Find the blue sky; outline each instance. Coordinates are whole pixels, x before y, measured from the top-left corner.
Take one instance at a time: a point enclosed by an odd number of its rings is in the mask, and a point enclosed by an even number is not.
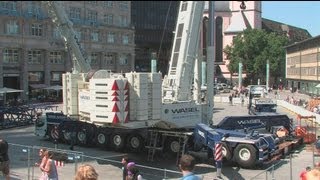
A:
[[[293,26],[305,29],[314,37],[320,35],[320,1],[262,1],[262,17],[268,19],[287,24]]]

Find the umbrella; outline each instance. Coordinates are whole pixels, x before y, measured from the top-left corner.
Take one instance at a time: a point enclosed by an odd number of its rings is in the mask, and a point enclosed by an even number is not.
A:
[[[43,89],[50,90],[56,90],[56,91],[64,89],[63,88],[63,87],[59,85],[53,85],[55,86],[50,86]]]
[[[3,99],[4,105],[6,102],[6,94],[8,93],[12,93],[23,92],[23,90],[10,88],[4,87],[2,88],[0,88],[0,94],[3,94]]]
[[[10,88],[4,87],[2,88],[0,88],[0,94],[12,93],[19,92],[23,92],[23,90]]]

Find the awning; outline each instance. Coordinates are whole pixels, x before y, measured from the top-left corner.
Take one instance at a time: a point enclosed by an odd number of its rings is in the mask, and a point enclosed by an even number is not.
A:
[[[42,89],[48,87],[46,84],[30,84],[29,86],[34,89]]]
[[[50,86],[43,89],[50,90],[56,90],[56,91],[64,89],[63,88],[63,87],[59,85],[53,85],[55,86]]]
[[[4,88],[0,88],[0,94],[13,93],[19,92],[23,92],[23,90],[10,88],[2,87]]]

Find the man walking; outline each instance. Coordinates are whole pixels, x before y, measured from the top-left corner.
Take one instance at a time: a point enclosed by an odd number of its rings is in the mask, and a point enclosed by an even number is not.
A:
[[[192,172],[195,166],[195,159],[190,155],[186,155],[186,154],[181,156],[179,164],[179,167],[182,172],[183,176],[181,179],[182,180],[201,180],[202,178],[196,175]]]
[[[8,149],[8,145],[7,141],[3,140],[5,139],[0,139],[0,171],[2,171],[3,175],[4,175],[6,180],[9,180],[10,179],[9,172],[9,162]]]

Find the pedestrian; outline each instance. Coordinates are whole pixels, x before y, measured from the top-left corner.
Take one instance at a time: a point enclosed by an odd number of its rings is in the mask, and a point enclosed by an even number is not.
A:
[[[51,151],[46,151],[44,156],[48,159],[47,160],[45,164],[45,167],[40,167],[40,168],[44,173],[45,171],[45,175],[44,179],[47,180],[58,180],[58,175],[57,168],[53,159],[52,160],[53,152]]]
[[[85,165],[81,165],[78,169],[76,173],[75,180],[97,180],[98,178],[98,174],[93,166],[92,166],[88,164],[83,164]]]
[[[183,176],[181,179],[182,180],[201,180],[202,178],[202,177],[195,175],[192,171],[194,170],[195,164],[195,160],[193,156],[184,154],[186,155],[182,155],[179,162],[179,167],[182,172]]]
[[[42,180],[46,179],[47,177],[46,173],[43,171],[42,171],[40,167],[45,168],[46,163],[48,159],[47,158],[45,155],[45,154],[47,150],[45,148],[41,148],[39,151],[40,163],[37,163],[36,161],[35,166],[39,166],[39,167],[42,172],[42,174],[39,179]]]
[[[130,162],[127,164],[128,174],[128,180],[143,180],[142,176],[139,170],[136,166],[134,162]]]
[[[230,93],[229,100],[230,105],[232,105],[233,94],[232,96]]]
[[[307,175],[307,171],[308,173],[311,169],[310,165],[309,167],[308,165],[305,169],[306,170],[303,170],[300,174],[300,180],[307,180],[306,173]]]
[[[319,168],[315,168],[309,171],[305,174],[305,179],[308,180],[319,180],[320,178],[320,170]]]
[[[128,176],[128,172],[127,165],[129,163],[129,159],[128,156],[124,156],[122,159],[121,163],[123,164],[122,170],[123,172],[123,180],[127,180]]]
[[[9,180],[10,179],[9,172],[10,174],[9,163],[9,158],[8,151],[9,147],[7,141],[3,139],[0,139],[0,169],[3,174],[4,175],[6,180]]]

